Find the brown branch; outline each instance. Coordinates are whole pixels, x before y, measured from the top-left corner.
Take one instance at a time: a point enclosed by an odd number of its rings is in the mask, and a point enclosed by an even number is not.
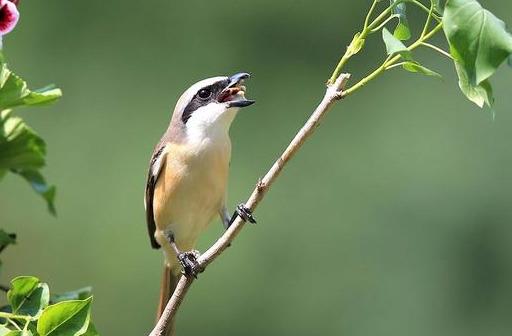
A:
[[[307,121],[264,177],[258,182],[254,190],[245,205],[250,209],[254,211],[285,166],[313,133],[333,103],[343,97],[343,90],[350,76],[349,74],[341,74],[332,85],[328,83],[324,97]],[[149,336],[164,336],[166,331],[166,327],[174,317],[187,292],[194,280],[193,277],[183,275],[180,279],[159,320]],[[225,232],[198,260],[199,265],[204,268],[214,261],[230,244],[238,234],[244,225],[243,220],[238,216],[231,226]]]

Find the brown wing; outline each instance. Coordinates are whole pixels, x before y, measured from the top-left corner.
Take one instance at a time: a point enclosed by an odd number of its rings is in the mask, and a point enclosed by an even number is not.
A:
[[[165,145],[162,145],[156,149],[151,159],[150,164],[147,181],[145,192],[145,203],[146,217],[148,233],[151,245],[154,249],[159,249],[161,246],[156,240],[154,236],[156,228],[153,206],[154,193],[156,184],[161,171],[161,169],[164,163],[165,154],[164,153]]]

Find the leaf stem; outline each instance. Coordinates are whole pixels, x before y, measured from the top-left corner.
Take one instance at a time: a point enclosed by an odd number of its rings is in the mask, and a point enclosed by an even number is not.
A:
[[[431,3],[430,9],[427,16],[426,21],[423,28],[422,32],[420,36],[423,37],[425,36],[428,30],[431,20],[432,14],[433,16],[434,4],[432,0]]]
[[[394,5],[387,7],[372,23],[366,28],[370,31],[374,29],[384,18],[390,14],[395,5]]]
[[[371,30],[371,33],[374,33],[381,30],[384,26],[392,20],[396,18],[398,16],[393,15],[389,17],[383,22],[381,24],[375,28]]]
[[[12,319],[16,319],[31,320],[32,318],[33,317],[22,315],[18,315],[10,313],[4,312],[0,312],[0,316],[1,318]]]
[[[439,47],[436,46],[432,44],[426,42],[422,42],[422,45],[432,49],[449,58],[453,60],[453,57],[447,52]]]
[[[7,319],[8,323],[12,324],[16,329],[20,331],[22,330],[21,327],[19,327],[17,323],[16,323],[12,320],[11,319]]]
[[[416,0],[411,1],[411,2],[419,7],[423,10],[428,13],[430,12],[430,9],[420,2]],[[442,18],[437,15],[436,14],[432,12],[431,17],[435,19],[438,23],[442,22]]]
[[[348,51],[343,55],[332,74],[330,78],[327,82],[328,85],[333,83],[333,81],[338,77],[336,77],[342,70],[345,65],[348,61],[352,55]]]
[[[373,2],[371,6],[365,19],[364,25],[364,29],[366,29],[368,26],[371,15],[372,15],[375,8],[379,0],[373,0]]]
[[[394,64],[386,67],[386,70],[389,70],[403,65],[407,63],[408,62],[401,62]]]

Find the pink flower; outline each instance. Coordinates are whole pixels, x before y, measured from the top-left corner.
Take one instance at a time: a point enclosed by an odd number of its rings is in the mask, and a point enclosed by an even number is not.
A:
[[[13,30],[17,23],[19,18],[19,13],[15,3],[7,0],[0,0],[0,36],[6,35]]]

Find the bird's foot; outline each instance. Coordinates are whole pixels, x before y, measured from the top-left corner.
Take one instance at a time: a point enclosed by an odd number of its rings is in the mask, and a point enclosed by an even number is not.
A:
[[[200,266],[197,260],[201,254],[195,250],[190,250],[192,251],[183,252],[178,255],[178,259],[183,268],[183,274],[187,276],[194,276],[196,279],[198,274],[203,272],[204,268]]]
[[[256,221],[253,215],[251,210],[244,205],[246,204],[240,203],[236,208],[236,214],[242,218],[245,222],[249,222],[253,224],[256,224]]]

